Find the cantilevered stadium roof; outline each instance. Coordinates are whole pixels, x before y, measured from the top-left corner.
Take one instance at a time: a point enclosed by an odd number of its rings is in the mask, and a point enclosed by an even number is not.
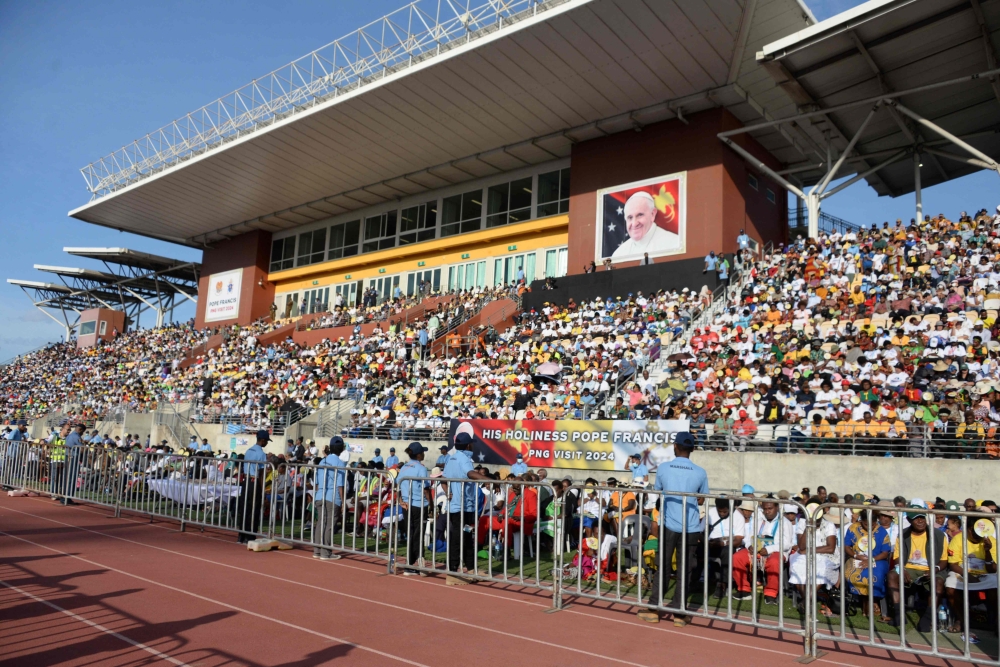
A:
[[[798,126],[830,147],[831,158],[824,162],[807,159],[789,165],[785,173],[802,185],[812,185],[823,180],[830,164],[847,149],[852,138],[857,138],[838,176],[859,172],[880,195],[898,196],[981,169],[997,169],[1000,153],[1000,0],[873,0],[765,46],[757,56],[764,69],[799,108],[799,114],[783,118],[787,127]]]
[[[760,48],[816,22],[798,0],[513,0],[503,3],[485,2],[467,12],[448,3],[415,3],[318,50],[94,162],[82,169],[92,200],[69,214],[87,222],[197,246],[255,229],[279,231],[396,198],[568,156],[572,143],[711,108],[724,106],[746,124],[796,113],[796,104],[754,60]],[[794,162],[820,150],[796,128],[765,128],[753,135],[783,162]]]

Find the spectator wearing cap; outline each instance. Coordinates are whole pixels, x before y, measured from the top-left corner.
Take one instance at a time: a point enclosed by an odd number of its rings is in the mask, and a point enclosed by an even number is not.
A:
[[[627,464],[627,468],[632,474],[632,483],[635,484],[645,482],[649,472],[648,467],[643,463],[639,454],[634,454],[629,457]]]
[[[944,584],[948,570],[948,547],[945,533],[935,530],[929,530],[925,507],[913,507],[911,511],[906,512],[910,525],[902,531],[902,552],[899,541],[893,541],[893,557],[894,567],[888,572],[887,585],[891,595],[892,604],[898,607],[901,593],[900,586],[901,582],[904,589],[915,590],[924,599],[928,598],[930,581],[934,581],[937,599],[944,600]],[[918,631],[929,632],[932,626],[932,616],[936,610],[928,604],[919,620]],[[890,625],[898,625],[898,613],[890,612]]]
[[[372,460],[373,463],[384,463],[381,453],[380,448],[376,448],[374,452],[374,456]]]
[[[389,456],[385,462],[385,467],[390,468],[399,464],[399,459],[396,455],[395,447],[391,447],[389,451]]]
[[[418,442],[410,442],[405,451],[409,459],[400,469],[397,478],[401,506],[406,514],[407,565],[423,567],[423,526],[427,517],[427,509],[431,502],[429,473],[423,462],[427,448]],[[426,575],[414,569],[403,569],[403,576]]]
[[[516,456],[516,461],[511,467],[510,471],[512,475],[519,477],[528,472],[528,465],[524,462],[522,453],[518,453]]]
[[[236,504],[241,530],[238,538],[239,544],[245,544],[254,539],[260,527],[263,499],[261,495],[262,485],[262,476],[264,472],[266,457],[263,447],[272,440],[267,430],[257,430],[255,443],[249,447],[243,455],[241,483],[241,495]]]
[[[658,467],[653,489],[664,493],[661,497],[662,509],[660,516],[663,529],[658,556],[659,586],[654,586],[649,603],[657,608],[663,605],[659,592],[668,590],[668,586],[674,554],[678,551],[676,581],[671,607],[680,611],[674,613],[674,626],[683,627],[688,623],[688,617],[685,613],[687,600],[682,597],[682,587],[688,595],[694,590],[690,584],[691,574],[700,546],[700,540],[703,527],[698,506],[704,503],[704,498],[669,494],[675,492],[694,494],[707,494],[709,490],[707,472],[689,460],[695,445],[694,437],[688,431],[676,434],[674,443],[675,459]],[[637,613],[640,619],[649,622],[659,622],[659,613],[654,610],[644,610]],[[686,550],[681,551],[682,543],[686,545]]]
[[[749,416],[748,412],[744,409],[740,409],[738,413],[739,418],[734,423],[732,427],[732,432],[738,443],[739,451],[744,452],[747,444],[757,433],[758,429],[757,425]]]
[[[472,582],[469,578],[461,576],[463,564],[467,571],[474,570],[477,547],[473,527],[476,521],[478,498],[478,491],[475,484],[453,481],[449,483],[448,544],[448,573],[446,577],[446,585],[464,585]],[[469,433],[457,433],[454,441],[456,452],[449,457],[443,472],[443,477],[453,480],[490,480],[490,477],[474,469],[471,450],[472,438]]]
[[[443,470],[446,465],[449,458],[448,452],[450,448],[448,445],[443,445],[439,448],[440,454],[435,463],[435,467]]]
[[[321,547],[314,548],[313,557],[320,560],[336,560],[342,557],[332,552],[331,547],[334,542],[333,538],[338,520],[338,515],[343,509],[345,495],[346,465],[341,456],[347,446],[339,435],[330,439],[327,456],[321,460],[316,471],[316,519],[319,523],[319,532]]]

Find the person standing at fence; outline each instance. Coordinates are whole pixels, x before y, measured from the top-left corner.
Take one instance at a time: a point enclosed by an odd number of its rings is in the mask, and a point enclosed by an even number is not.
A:
[[[449,482],[449,495],[448,574],[446,578],[446,585],[464,585],[471,583],[470,579],[460,576],[462,565],[468,571],[474,570],[477,546],[473,527],[477,519],[478,491],[475,483]],[[447,479],[491,480],[492,478],[475,470],[470,449],[472,438],[468,433],[458,433],[454,440],[456,452],[448,458],[443,475]]]
[[[410,460],[401,467],[397,479],[401,505],[406,514],[407,556],[407,565],[423,567],[423,523],[428,517],[426,508],[430,506],[430,493],[429,472],[422,462],[427,448],[418,442],[410,442],[405,451]],[[403,568],[403,576],[426,575],[416,570]]]
[[[662,504],[658,561],[659,583],[653,589],[649,603],[658,607],[663,605],[662,595],[667,591],[675,552],[677,553],[677,566],[676,581],[671,606],[682,611],[673,613],[674,626],[684,627],[690,621],[686,613],[686,596],[682,598],[681,589],[686,586],[686,593],[690,594],[690,574],[699,550],[699,544],[703,527],[698,506],[704,503],[704,498],[697,499],[687,496],[669,495],[669,492],[708,494],[709,490],[707,472],[689,460],[695,445],[694,437],[688,431],[676,434],[674,445],[676,459],[658,466],[653,489],[663,493],[660,500]],[[659,612],[654,610],[644,610],[637,613],[640,619],[649,622],[659,622]]]
[[[62,504],[67,505],[75,504],[72,499],[76,492],[77,478],[86,453],[82,435],[85,429],[83,424],[77,424],[72,427],[71,431],[66,437],[65,442],[66,462],[64,470],[64,480],[61,492],[63,493]]]
[[[17,468],[22,445],[26,444],[27,436],[27,425],[25,420],[19,420],[16,427],[5,436],[8,442],[3,465],[3,473],[2,478],[6,482],[3,487],[5,491],[16,487],[9,485],[15,477],[19,476],[20,472]]]
[[[256,434],[256,442],[244,453],[242,467],[241,496],[240,501],[237,505],[239,514],[237,518],[242,530],[239,534],[239,544],[245,544],[254,539],[259,529],[262,511],[261,478],[264,470],[266,458],[263,448],[271,440],[267,430],[259,430]]]
[[[338,554],[333,553],[331,549],[339,513],[342,509],[345,497],[346,465],[341,456],[346,446],[341,436],[333,436],[330,441],[327,456],[321,460],[316,473],[317,481],[317,489],[315,513],[318,524],[321,547],[314,547],[313,558],[321,560],[336,560],[342,557]]]

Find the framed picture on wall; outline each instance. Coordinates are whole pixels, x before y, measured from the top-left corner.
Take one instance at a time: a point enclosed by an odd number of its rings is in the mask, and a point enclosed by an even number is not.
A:
[[[609,257],[614,263],[641,260],[647,253],[650,258],[681,254],[686,251],[686,171],[602,189],[597,192],[597,217],[595,245],[596,260],[599,264]]]

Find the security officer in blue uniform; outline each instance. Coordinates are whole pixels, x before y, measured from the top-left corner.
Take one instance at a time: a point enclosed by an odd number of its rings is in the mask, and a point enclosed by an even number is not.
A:
[[[474,526],[477,518],[478,490],[475,484],[464,482],[449,482],[449,497],[448,574],[446,578],[446,585],[463,585],[471,583],[471,579],[460,576],[460,565],[464,565],[467,571],[474,570],[477,547]],[[443,474],[444,478],[459,480],[491,480],[492,478],[475,470],[472,459],[472,437],[467,433],[459,433],[455,438],[455,454],[449,456]]]
[[[401,506],[406,513],[407,555],[407,564],[423,566],[423,523],[430,515],[430,509],[432,500],[430,492],[429,472],[422,462],[428,449],[418,442],[410,442],[405,451],[410,460],[400,468],[397,481]],[[403,569],[403,576],[426,575],[411,569]]]
[[[511,467],[510,471],[512,475],[519,476],[523,475],[528,472],[528,468],[527,464],[523,461],[523,455],[519,453],[516,457],[516,461]]]
[[[446,465],[449,458],[448,452],[450,448],[448,445],[443,445],[439,448],[441,453],[436,462],[435,466],[443,470]]]
[[[399,459],[396,455],[394,446],[389,451],[390,456],[386,459],[385,464],[386,468],[390,468],[395,465],[399,465]]]
[[[374,454],[375,452],[375,455],[372,460],[373,463],[382,463],[384,462],[379,448],[376,448]]]
[[[241,496],[237,505],[237,518],[242,530],[239,534],[239,544],[245,544],[255,538],[260,526],[263,500],[262,493],[266,455],[263,448],[271,440],[267,430],[258,430],[256,434],[256,442],[245,452],[243,457],[241,485]]]

